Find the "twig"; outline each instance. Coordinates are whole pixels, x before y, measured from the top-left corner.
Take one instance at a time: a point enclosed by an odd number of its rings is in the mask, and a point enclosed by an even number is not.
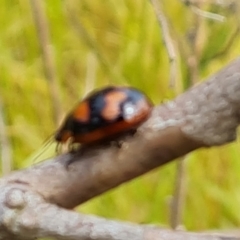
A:
[[[30,0],[31,5],[33,14],[33,16],[39,39],[40,49],[41,47],[44,68],[45,74],[49,84],[50,93],[52,98],[53,108],[52,106],[53,113],[53,117],[56,124],[56,126],[59,122],[61,117],[61,110],[60,91],[57,79],[56,70],[54,60],[53,51],[50,40],[47,18],[44,11],[43,2],[38,0]]]
[[[56,203],[61,206],[71,208],[124,182],[136,177],[187,153],[201,147],[221,145],[236,139],[236,129],[240,121],[239,113],[240,105],[240,58],[204,83],[200,84],[176,98],[175,100],[164,105],[155,107],[151,116],[145,123],[138,128],[138,132],[132,137],[124,139],[121,148],[116,146],[100,145],[94,146],[85,150],[84,153],[71,153],[56,157],[53,161],[46,161],[31,168],[15,174],[8,180],[12,182],[19,181],[25,183],[33,189],[37,189],[45,199]],[[70,159],[73,163],[66,169],[66,164]]]
[[[196,14],[202,17],[210,19],[215,21],[224,22],[226,19],[226,17],[218,14],[207,11],[205,11],[196,6],[195,5],[194,3],[189,0],[181,0],[181,2],[183,2],[188,8],[189,6],[191,10]],[[199,3],[201,2],[200,0]]]
[[[2,174],[5,175],[6,175],[11,172],[12,166],[12,150],[9,138],[8,137],[4,116],[4,111],[1,99],[0,100],[0,144],[1,148],[0,150],[1,154],[2,168]]]
[[[170,67],[170,78],[169,85],[172,89],[175,86],[178,72],[177,59],[173,42],[173,40],[170,35],[167,20],[162,10],[161,4],[160,4],[158,0],[150,0],[154,9],[156,16],[160,26],[164,44],[166,46],[166,50],[168,55]]]
[[[176,172],[175,184],[175,188],[171,206],[171,215],[170,219],[171,227],[175,229],[181,228],[182,224],[182,218],[184,206],[185,194],[185,181],[186,175],[185,166],[186,156],[176,163],[177,167]],[[194,29],[191,33],[191,38],[189,38],[188,44],[190,52],[187,58],[188,70],[189,73],[190,87],[197,83],[199,79],[199,49],[198,41],[201,23],[202,23],[202,18],[196,14],[194,24],[195,25]],[[187,53],[181,51],[182,55]]]
[[[222,22],[224,22],[226,19],[226,17],[221,15],[206,11],[202,10],[199,8],[193,5],[190,6],[193,12],[202,17],[217,21]]]
[[[174,193],[171,203],[171,209],[170,224],[171,228],[176,230],[180,228],[182,224],[182,218],[184,206],[185,194],[185,166],[186,156],[177,161],[177,162],[175,182],[175,186]]]
[[[199,233],[179,231],[173,231],[155,226],[143,225],[139,225],[115,220],[111,220],[89,215],[80,214],[75,212],[60,208],[52,204],[47,203],[38,195],[28,191],[14,189],[13,187],[4,192],[4,187],[0,185],[0,191],[3,192],[0,202],[1,211],[0,216],[2,212],[8,212],[4,230],[0,232],[0,240],[33,240],[37,238],[50,237],[55,239],[68,240],[78,240],[82,239],[87,240],[91,240],[95,239],[100,240],[174,240],[182,239],[187,240],[239,240],[239,234],[237,233],[228,234],[214,233]],[[1,201],[5,198],[8,198],[8,203]],[[3,238],[3,234],[9,235]],[[6,231],[5,229],[13,231]]]
[[[173,43],[173,41],[170,36],[167,20],[163,12],[160,4],[158,0],[151,0],[156,15],[159,23],[159,25],[162,30],[162,34],[163,40],[165,44],[170,64],[170,76],[169,87],[173,88],[176,86],[177,76],[177,60],[176,62],[177,57],[175,51]],[[170,225],[174,230],[180,224],[181,220],[181,215],[180,213],[182,208],[180,204],[183,202],[182,199],[182,194],[181,194],[183,187],[182,189],[183,173],[183,161],[182,161],[177,162],[176,186],[170,209],[171,214],[170,219]]]
[[[121,149],[111,145],[101,145],[93,146],[82,153],[69,153],[44,162],[27,169],[13,173],[0,180],[0,240],[34,239],[38,237],[52,237],[71,240],[79,239],[120,240],[130,239],[135,240],[141,239],[145,240],[166,239],[170,240],[181,239],[214,240],[239,239],[239,233],[235,236],[190,233],[179,231],[163,230],[153,227],[120,223],[91,216],[86,216],[62,208],[71,208],[131,179],[147,172],[176,158],[194,150],[205,146],[210,147],[225,144],[235,140],[237,128],[240,123],[240,58],[204,82],[186,92],[167,104],[155,107],[149,119],[139,127],[137,132],[134,136],[126,138],[122,143]],[[67,169],[66,164],[69,160],[74,161]]]

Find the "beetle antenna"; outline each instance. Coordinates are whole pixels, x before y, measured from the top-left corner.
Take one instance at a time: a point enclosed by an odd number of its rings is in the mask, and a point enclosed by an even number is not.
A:
[[[58,154],[61,152],[62,144],[59,142],[57,142],[55,150],[55,153]]]
[[[52,134],[44,141],[39,153],[38,153],[34,156],[32,161],[34,162],[32,163],[36,163],[39,158],[49,147],[53,142],[54,141],[53,134]]]

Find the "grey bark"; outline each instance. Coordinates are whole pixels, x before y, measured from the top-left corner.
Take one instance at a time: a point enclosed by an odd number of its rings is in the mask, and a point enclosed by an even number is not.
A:
[[[199,148],[226,144],[236,139],[236,130],[240,120],[239,116],[240,106],[240,59],[236,59],[222,70],[201,84],[190,89],[171,102],[155,107],[150,118],[141,126],[133,137],[128,136],[123,139],[121,148],[110,144],[95,146],[81,154],[77,153],[67,153],[20,171],[14,172],[0,180],[0,239],[32,239],[49,236],[59,239],[82,239],[87,240],[94,239],[105,240],[141,239],[145,240],[164,239],[240,239],[239,234],[235,236],[227,236],[216,234],[205,234],[173,231],[156,227],[126,223],[102,219],[97,217],[84,215],[68,210],[108,190],[166,163],[189,152]],[[68,168],[65,167],[66,161],[75,160]]]

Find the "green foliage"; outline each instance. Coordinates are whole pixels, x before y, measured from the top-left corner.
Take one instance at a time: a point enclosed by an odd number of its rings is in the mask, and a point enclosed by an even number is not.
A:
[[[199,78],[205,77],[213,73],[239,54],[239,36],[221,56],[214,58],[212,57],[224,49],[236,28],[231,8],[222,8],[220,13],[226,15],[226,21],[222,23],[198,16],[178,1],[174,0],[163,2],[170,29],[178,55],[179,71],[175,88],[169,88],[169,61],[155,13],[149,1],[117,1],[113,0],[101,1],[75,1],[45,1],[45,5],[57,73],[62,112],[68,112],[79,99],[91,89],[108,84],[125,84],[134,86],[145,91],[155,103],[159,103],[180,93],[185,88],[192,84],[191,73],[188,63],[190,56],[195,54],[198,61]],[[45,77],[38,37],[33,18],[31,8],[28,1],[2,0],[0,11],[0,53],[0,95],[3,102],[4,112],[8,134],[12,146],[15,169],[33,164],[34,155],[41,152],[43,143],[59,126],[54,122],[52,96],[49,83]],[[237,210],[240,198],[239,151],[239,142],[224,147],[197,151],[188,155],[186,162],[186,177],[185,181],[186,193],[183,223],[187,229],[196,230],[215,228],[226,228],[239,226],[240,218]],[[108,217],[144,223],[155,223],[169,225],[170,200],[172,196],[175,182],[176,163],[173,162],[121,186],[80,206],[79,211]],[[54,154],[54,147],[53,143],[40,159]],[[212,5],[206,4],[201,7],[207,11]],[[86,30],[87,35],[79,30],[81,26]],[[78,24],[74,24],[74,17]],[[195,43],[192,42],[195,34]]]

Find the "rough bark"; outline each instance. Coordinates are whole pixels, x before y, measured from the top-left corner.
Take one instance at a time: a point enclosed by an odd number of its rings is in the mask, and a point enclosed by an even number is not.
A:
[[[133,137],[127,137],[123,140],[121,148],[113,145],[101,145],[90,148],[82,154],[76,153],[67,153],[20,171],[14,172],[0,180],[0,230],[0,239],[31,239],[42,236],[51,236],[61,239],[107,239],[111,240],[134,239],[240,239],[236,237],[226,237],[218,235],[211,235],[181,232],[174,232],[153,227],[122,223],[79,214],[65,209],[72,208],[118,185],[130,180],[189,152],[202,147],[208,147],[225,144],[235,140],[237,127],[240,121],[240,59],[237,59],[222,70],[201,84],[190,89],[171,102],[155,107],[150,118],[141,126]],[[69,160],[75,160],[68,168],[64,167]]]

